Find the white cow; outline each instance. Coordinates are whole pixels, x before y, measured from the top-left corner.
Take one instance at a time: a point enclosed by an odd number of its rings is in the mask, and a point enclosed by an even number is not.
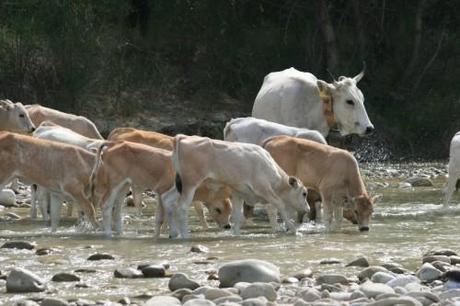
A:
[[[265,78],[261,88],[255,100],[252,112],[253,117],[264,119],[286,125],[317,130],[326,137],[331,129],[336,123],[342,135],[354,134],[365,135],[373,132],[374,127],[369,119],[364,106],[364,97],[360,89],[356,86],[364,74],[364,70],[353,78],[342,76],[331,84],[316,78],[313,74],[299,71],[294,68],[290,68],[282,71],[269,73]]]
[[[19,133],[31,133],[34,131],[35,127],[30,118],[27,111],[24,106],[20,103],[14,103],[9,100],[0,100],[0,131],[7,131]]]
[[[445,193],[445,200],[444,207],[447,207],[452,196],[452,195],[456,188],[457,182],[460,178],[460,131],[454,135],[451,141],[450,148],[450,154],[448,168],[448,177],[447,186],[444,191]]]
[[[323,135],[317,131],[301,128],[292,127],[262,119],[258,119],[253,117],[244,117],[230,120],[226,125],[224,129],[224,140],[229,141],[251,143],[261,145],[267,139],[274,136],[284,135],[296,137],[310,140],[324,144],[328,144],[327,143]]]

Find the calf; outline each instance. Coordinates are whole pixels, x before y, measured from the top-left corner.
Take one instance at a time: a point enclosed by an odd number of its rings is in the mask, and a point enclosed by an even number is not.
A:
[[[295,231],[296,229],[293,221],[289,219],[287,210],[308,211],[307,199],[307,190],[297,178],[288,176],[265,150],[259,146],[252,144],[228,142],[195,136],[177,135],[174,140],[173,162],[177,173],[176,180],[176,187],[180,194],[176,207],[171,199],[164,203],[168,213],[168,217],[172,216],[172,210],[176,208],[177,220],[179,224],[175,224],[175,220],[170,219],[170,224],[171,236],[177,236],[176,225],[179,229],[180,235],[184,238],[189,237],[187,222],[187,216],[188,208],[200,184],[206,180],[229,186],[232,190],[232,215],[235,233],[239,234],[242,217],[242,201],[247,199],[249,203],[270,203],[276,206],[290,230]]]
[[[445,197],[444,207],[447,207],[454,191],[458,189],[457,184],[460,177],[460,132],[457,132],[452,139],[450,145],[450,150],[448,168],[448,176],[447,185],[444,191]]]
[[[373,210],[373,199],[369,197],[360,174],[356,159],[347,151],[330,146],[321,144],[308,140],[287,136],[276,136],[267,140],[263,146],[273,157],[276,161],[288,174],[298,176],[303,183],[308,187],[318,191],[322,198],[324,209],[324,221],[327,228],[333,230],[339,228],[343,215],[343,203],[348,203],[361,231],[369,231],[369,223]],[[332,223],[335,217],[336,224]]]
[[[108,137],[108,140],[113,141],[127,141],[139,143],[166,150],[171,151],[173,150],[173,137],[161,133],[124,127],[112,130]],[[228,198],[220,197],[218,199],[210,193],[210,198],[209,199],[205,193],[196,198],[202,199],[209,212],[212,219],[221,227],[228,226],[228,219],[231,213],[231,202]],[[204,229],[208,229],[208,224],[204,215],[202,202],[198,201],[193,201],[194,207],[201,224]],[[141,204],[141,192],[144,191],[136,186],[132,186],[134,204],[138,209],[138,213],[141,214],[142,207]]]
[[[60,200],[59,194],[63,194],[66,199],[74,201],[80,205],[83,211],[93,226],[97,226],[94,207],[88,198],[89,192],[89,179],[95,159],[95,155],[80,148],[74,146],[18,134],[6,132],[0,133],[0,166],[2,170],[0,174],[0,186],[3,186],[14,178],[18,178],[30,183],[32,183],[42,186],[51,192],[51,200],[53,203]],[[55,211],[61,206],[57,204],[52,204],[51,218],[52,230],[56,230],[59,211]]]
[[[0,100],[0,131],[8,131],[18,133],[31,133],[35,130],[35,126],[31,120],[27,111],[24,106],[20,103],[14,103],[9,100]]]
[[[95,166],[92,172],[91,178],[92,194],[99,204],[103,211],[103,223],[106,234],[110,235],[112,232],[112,211],[115,219],[114,228],[116,232],[121,233],[122,229],[121,204],[124,193],[129,186],[133,184],[144,189],[150,189],[158,194],[158,200],[156,222],[157,225],[155,233],[158,238],[159,231],[163,218],[163,205],[161,195],[174,187],[175,172],[173,167],[171,157],[173,152],[137,143],[127,142],[105,142],[99,149],[97,154]],[[205,199],[212,203],[213,198],[220,201],[229,197],[228,190],[220,188],[213,190],[212,186],[202,186],[194,199],[198,201]],[[228,216],[226,222],[228,225]]]
[[[32,121],[36,126],[40,125],[44,121],[51,121],[56,124],[60,125],[89,138],[96,139],[103,139],[97,128],[94,123],[85,117],[67,113],[63,112],[36,104],[32,105],[26,105],[25,107]]]

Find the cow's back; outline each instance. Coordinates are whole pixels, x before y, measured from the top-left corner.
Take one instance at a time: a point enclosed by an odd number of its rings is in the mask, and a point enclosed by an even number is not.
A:
[[[72,130],[80,134],[89,138],[98,139],[103,139],[97,128],[94,123],[87,118],[83,116],[79,116],[72,114],[63,112],[36,104],[32,105],[27,105],[25,106],[33,123],[38,126],[44,121],[50,121],[56,124],[61,126]]]
[[[108,140],[115,141],[128,141],[142,144],[147,145],[154,147],[171,151],[173,150],[173,137],[157,132],[140,130],[132,128],[117,128],[112,130],[108,137]]]

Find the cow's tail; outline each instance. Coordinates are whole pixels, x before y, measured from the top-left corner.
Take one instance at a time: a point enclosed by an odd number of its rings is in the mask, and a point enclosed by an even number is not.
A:
[[[185,135],[181,134],[174,136],[173,143],[172,163],[176,173],[175,180],[175,186],[179,193],[183,192],[182,191],[182,181],[181,177],[180,160],[180,143],[182,139],[186,137]]]
[[[106,147],[108,146],[108,142],[102,142],[98,148],[96,153],[96,157],[93,169],[92,169],[89,181],[89,189],[90,191],[89,198],[94,205],[95,203],[95,191],[96,183],[95,185],[96,176],[99,170],[102,163],[103,152]]]

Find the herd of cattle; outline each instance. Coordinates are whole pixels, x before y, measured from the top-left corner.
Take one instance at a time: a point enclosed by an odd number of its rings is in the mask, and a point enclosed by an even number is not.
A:
[[[308,212],[311,218],[319,218],[321,206],[323,211],[321,219],[328,230],[338,230],[344,217],[358,225],[360,231],[368,231],[375,200],[368,195],[356,160],[350,152],[327,145],[325,137],[335,126],[342,135],[353,134],[370,135],[374,128],[368,117],[364,105],[364,97],[357,84],[364,74],[364,70],[353,78],[342,77],[328,84],[311,74],[291,69],[268,74],[255,100],[252,117],[232,119],[225,125],[222,141],[198,136],[178,135],[174,137],[159,133],[131,128],[115,128],[105,140],[91,121],[84,117],[65,113],[38,105],[24,105],[0,99],[0,164],[2,168],[0,183],[1,188],[18,179],[33,186],[31,217],[37,217],[37,205],[43,218],[50,220],[53,232],[59,224],[63,200],[78,207],[80,216],[90,222],[94,228],[100,228],[95,209],[101,209],[103,229],[107,235],[123,232],[122,208],[127,192],[131,189],[135,206],[141,214],[142,191],[150,190],[156,193],[158,202],[155,215],[155,236],[159,237],[161,225],[168,223],[170,237],[189,238],[188,223],[189,206],[193,203],[203,228],[208,226],[202,209],[205,204],[213,220],[222,228],[232,228],[236,235],[247,218],[243,205],[265,204],[272,228],[277,229],[279,215],[289,231],[295,231],[300,217]],[[446,189],[446,205],[450,198],[460,174],[460,134],[456,134],[452,142],[448,185]]]

